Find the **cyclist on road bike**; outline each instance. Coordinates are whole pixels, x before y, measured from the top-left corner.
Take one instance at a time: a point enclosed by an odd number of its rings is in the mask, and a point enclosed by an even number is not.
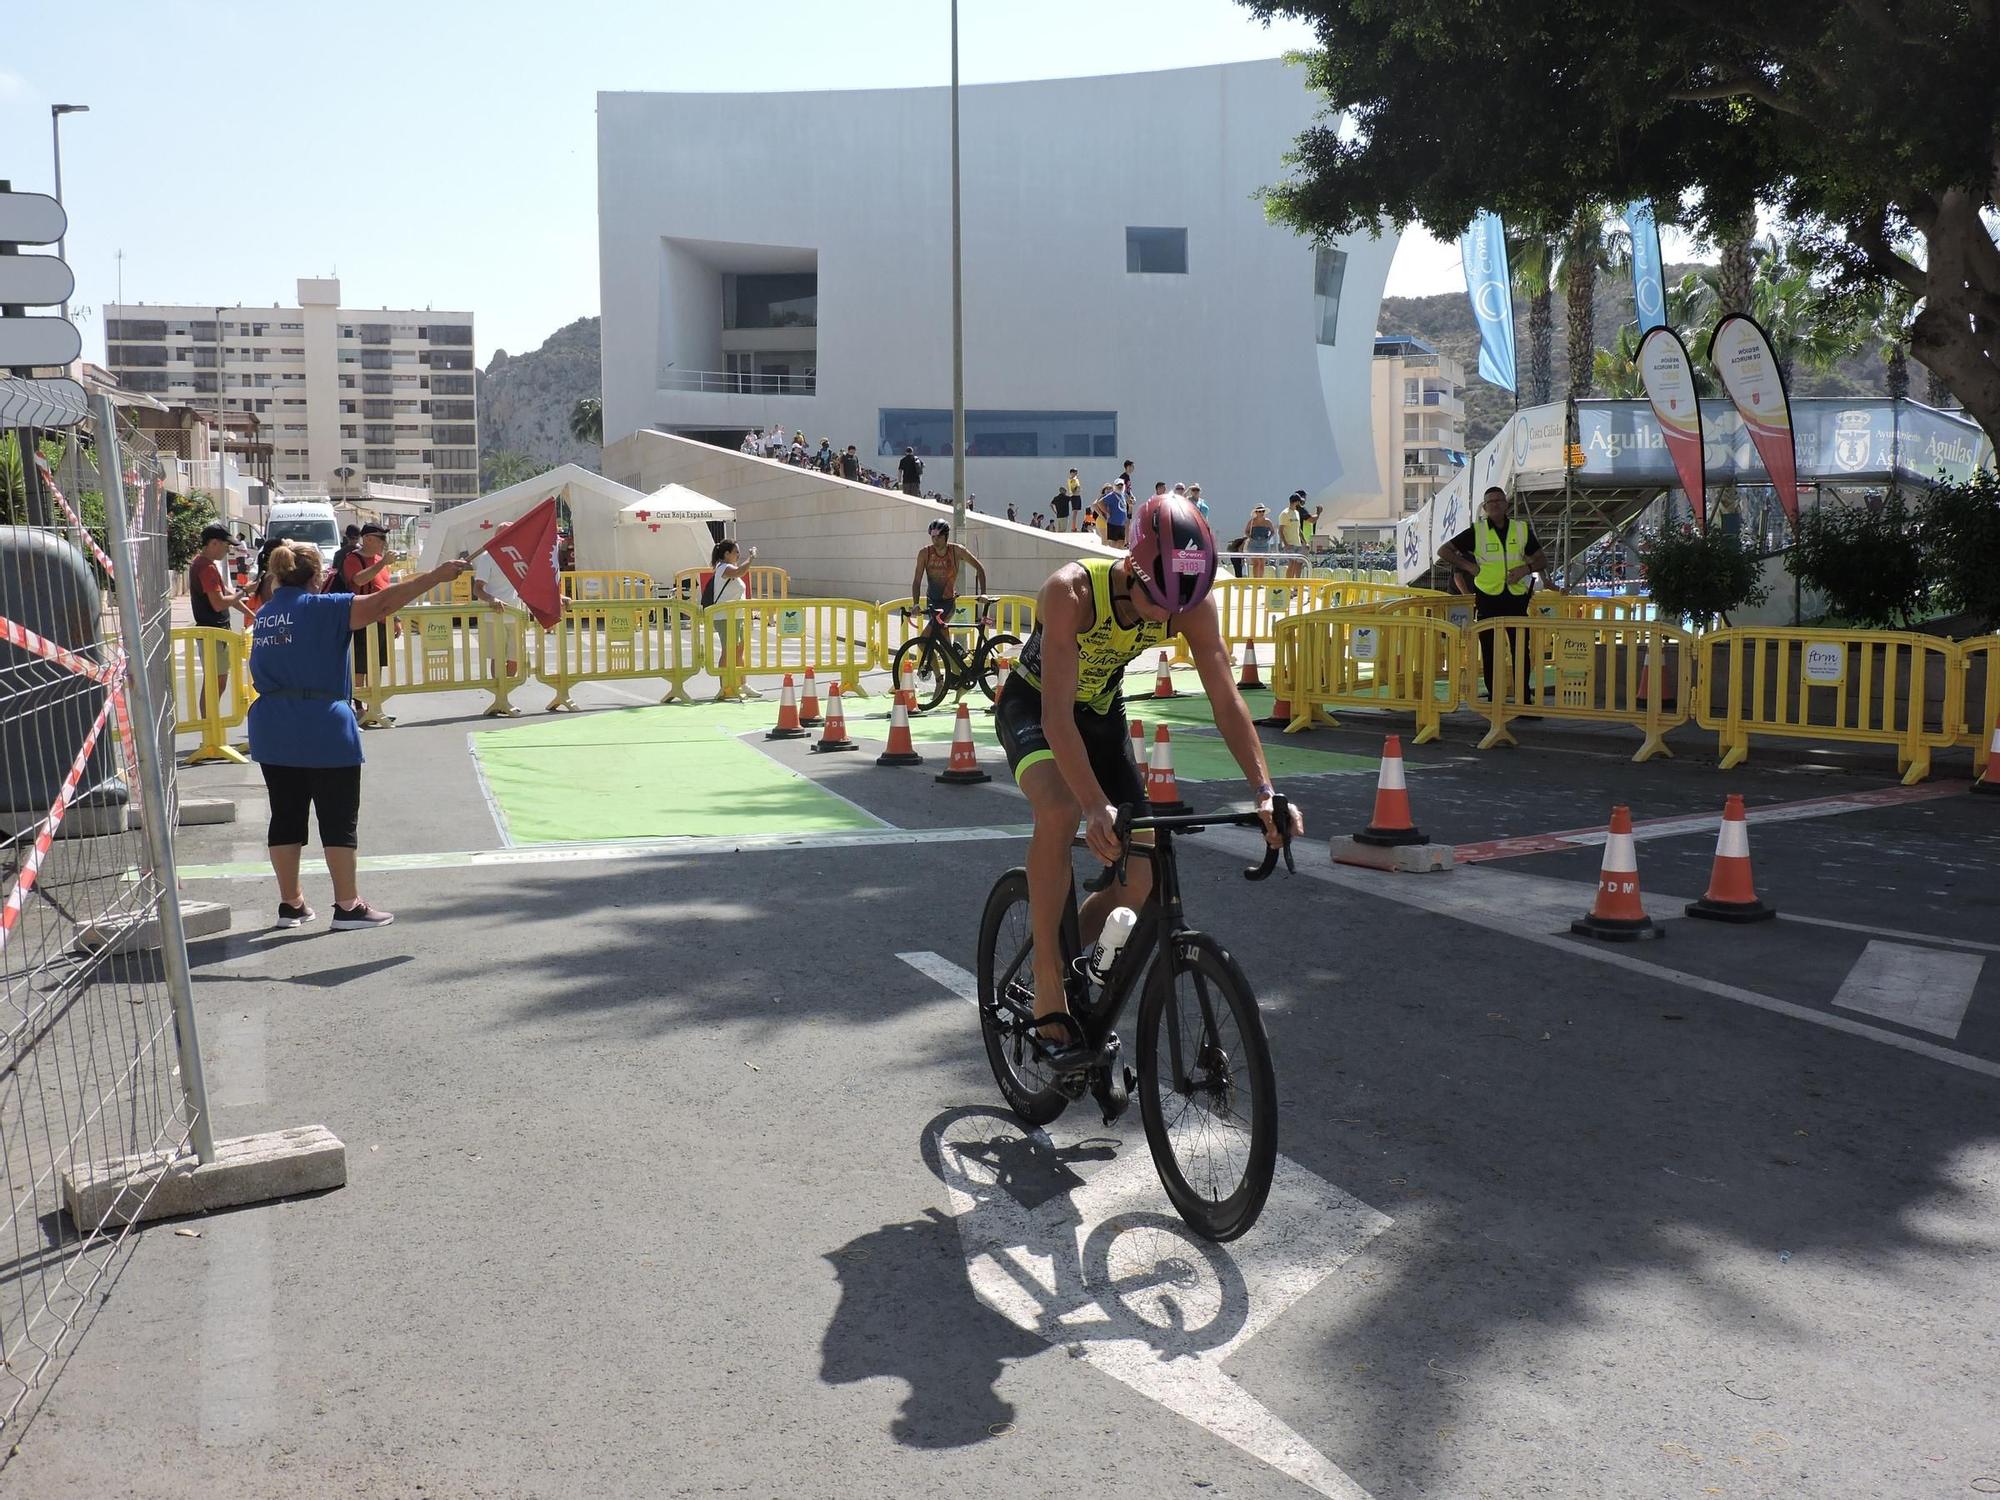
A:
[[[1215,603],[1209,595],[1217,570],[1217,551],[1210,528],[1190,500],[1169,494],[1148,497],[1132,516],[1129,551],[1115,560],[1093,558],[1061,567],[1040,590],[1037,625],[995,706],[995,728],[1018,783],[1032,805],[1034,825],[1027,863],[1032,929],[1036,1017],[1062,1019],[1042,1029],[1045,1041],[1081,1047],[1079,1030],[1068,1018],[1059,936],[1072,876],[1071,847],[1080,818],[1091,853],[1110,865],[1121,853],[1115,823],[1119,804],[1145,804],[1144,787],[1132,753],[1122,690],[1123,673],[1132,662],[1177,634],[1186,642],[1213,710],[1214,722],[1252,789],[1269,845],[1282,843],[1273,815],[1274,792],[1251,715],[1238,692]],[[1079,912],[1079,938],[1087,951],[1116,906],[1141,907],[1153,884],[1150,860],[1130,861],[1125,881],[1089,897]],[[1303,835],[1303,821],[1294,809],[1292,834]]]
[[[961,567],[969,565],[975,571],[978,595],[987,593],[987,574],[981,561],[966,548],[950,541],[950,523],[936,519],[929,524],[930,542],[918,554],[911,587],[912,608],[924,607],[929,621],[927,631],[937,631],[936,614],[941,611],[947,623],[955,612],[958,579]]]

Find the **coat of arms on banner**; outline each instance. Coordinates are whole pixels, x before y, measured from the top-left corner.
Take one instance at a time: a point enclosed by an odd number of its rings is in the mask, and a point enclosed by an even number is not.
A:
[[[1834,439],[1834,457],[1838,467],[1850,472],[1861,470],[1867,465],[1871,450],[1872,427],[1869,414],[1864,411],[1847,411],[1838,414]]]

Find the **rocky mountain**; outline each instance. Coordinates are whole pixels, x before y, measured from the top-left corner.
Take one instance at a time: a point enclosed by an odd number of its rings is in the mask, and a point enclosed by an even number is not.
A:
[[[496,349],[478,384],[478,413],[483,457],[505,451],[522,452],[550,465],[573,462],[596,471],[602,456],[598,445],[577,442],[568,430],[569,415],[579,399],[600,396],[600,365],[599,318],[586,316],[556,331],[535,351],[513,356]]]
[[[1466,371],[1467,443],[1475,452],[1488,441],[1515,409],[1512,394],[1476,378],[1478,333],[1466,296],[1461,291],[1422,297],[1383,299],[1377,325],[1381,334],[1414,334],[1461,363]],[[1872,395],[1884,393],[1884,370],[1878,355],[1869,351],[1841,362],[1825,373],[1797,371],[1793,384],[1794,395]],[[1622,324],[1635,321],[1629,272],[1601,274],[1596,287],[1596,344],[1609,348]],[[1567,315],[1561,293],[1554,298],[1554,393],[1559,401],[1567,382]],[[1516,360],[1523,380],[1527,379],[1527,305],[1516,297]],[[1666,281],[1677,282],[1693,265],[1667,266]],[[1916,370],[1917,396],[1922,397],[1922,371]]]

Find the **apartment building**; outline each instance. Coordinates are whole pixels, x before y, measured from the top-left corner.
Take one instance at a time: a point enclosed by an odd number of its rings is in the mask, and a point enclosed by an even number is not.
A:
[[[1467,465],[1463,367],[1418,337],[1376,334],[1371,365],[1371,404],[1378,493],[1328,507],[1327,523],[1356,543],[1378,543],[1390,540],[1399,521],[1420,510]]]
[[[285,494],[357,498],[369,483],[427,491],[439,510],[479,495],[479,458],[471,312],[342,308],[337,278],[301,278],[296,307],[237,307],[117,304],[106,307],[107,365],[126,389],[149,394],[164,402],[215,409],[226,424],[234,414],[254,414],[272,451],[272,477]]]

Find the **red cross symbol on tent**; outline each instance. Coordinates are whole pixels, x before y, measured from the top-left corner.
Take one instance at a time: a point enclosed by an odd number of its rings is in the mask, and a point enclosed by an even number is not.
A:
[[[650,521],[650,511],[644,510],[640,510],[635,513],[638,520],[643,523]]]
[[[495,524],[490,520],[483,520],[480,524],[480,529],[485,530],[492,530]]]
[[[657,533],[661,528],[660,523],[651,523],[648,528],[650,532]]]

